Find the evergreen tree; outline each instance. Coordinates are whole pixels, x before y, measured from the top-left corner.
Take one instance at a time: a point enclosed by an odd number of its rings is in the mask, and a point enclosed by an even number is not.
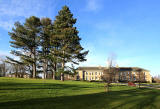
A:
[[[10,52],[14,55],[18,56],[22,62],[28,65],[31,69],[32,77],[35,78],[36,76],[37,60],[37,50],[39,45],[39,41],[40,23],[40,19],[34,16],[29,17],[31,18],[26,19],[25,23],[23,24],[22,24],[18,22],[15,23],[15,28],[12,29],[12,32],[9,32],[9,34],[11,37],[12,41],[10,41],[11,45],[14,49]]]
[[[53,25],[52,27],[52,22],[50,18],[42,18],[41,21],[41,25],[40,44],[41,48],[40,46],[41,50],[39,51],[40,53],[40,61],[43,65],[43,67],[44,79],[48,77],[47,76],[49,68],[49,61],[50,63],[49,59],[51,46],[50,41],[52,33],[53,28],[52,30]]]
[[[59,71],[58,71],[61,67],[60,62],[61,64],[60,50],[61,41],[59,37],[56,35],[55,36],[54,30],[53,28],[53,33],[52,34],[50,43],[51,45],[50,51],[51,51],[49,56],[51,69],[52,69],[52,75],[54,80],[56,73],[59,73]]]
[[[78,64],[79,62],[86,61],[85,57],[88,53],[88,51],[84,51],[84,49],[81,45],[80,42],[81,38],[78,35],[78,31],[76,27],[74,27],[75,22],[76,24],[76,20],[77,19],[73,18],[73,14],[70,12],[69,7],[65,6],[62,8],[63,9],[59,11],[58,16],[57,15],[53,25],[54,32],[53,36],[59,41],[58,54],[58,58],[59,56],[62,64],[62,69],[64,72],[65,68],[65,64],[69,62],[71,63]],[[61,75],[61,79],[63,82],[64,78],[64,74],[62,71]]]

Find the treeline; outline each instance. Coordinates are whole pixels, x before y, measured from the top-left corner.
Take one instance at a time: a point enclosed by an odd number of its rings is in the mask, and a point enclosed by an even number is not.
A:
[[[5,77],[6,75],[6,73],[9,69],[8,65],[7,65],[3,59],[0,59],[0,77]]]
[[[73,64],[77,64],[80,62],[86,61],[85,57],[88,53],[88,51],[84,51],[84,49],[81,45],[80,42],[81,38],[78,35],[79,31],[77,29],[74,25],[76,23],[76,19],[72,17],[74,16],[73,15],[67,6],[64,6],[58,13],[57,17],[56,15],[54,22],[49,18],[39,18],[35,16],[32,16],[26,19],[24,23],[16,22],[14,27],[11,32],[9,32],[11,39],[10,43],[12,48],[11,53],[19,58],[20,59],[16,60],[8,56],[6,62],[18,67],[23,68],[23,72],[30,73],[32,78],[36,78],[38,74],[39,73],[43,73],[45,79],[47,76],[50,72],[52,74],[52,78],[55,79],[55,75],[60,74],[61,81],[62,80],[64,80],[64,73],[73,73],[75,72]],[[72,65],[67,66],[68,63]]]

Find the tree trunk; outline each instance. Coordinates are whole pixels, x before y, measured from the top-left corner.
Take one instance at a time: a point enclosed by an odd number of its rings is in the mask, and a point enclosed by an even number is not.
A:
[[[55,75],[57,71],[57,66],[55,62],[54,65],[54,71],[52,71],[52,79],[55,80]]]
[[[33,72],[30,65],[28,67],[30,73],[30,77],[33,78]]]
[[[64,81],[64,73],[61,73],[61,81]]]
[[[55,72],[56,71],[52,70],[52,79],[55,80]]]
[[[61,81],[64,81],[64,72],[63,72],[61,72]],[[63,71],[64,71],[64,62],[62,62],[62,67]]]
[[[32,70],[33,68],[33,78],[36,78],[36,66],[34,62],[32,66],[33,66]]]
[[[43,71],[44,75],[44,79],[46,79],[46,71],[45,66],[44,64]]]
[[[48,69],[46,60],[44,60],[43,67],[44,79],[48,78],[47,77],[47,69]]]
[[[46,73],[47,72],[43,71],[44,72],[44,76],[43,79],[46,79]]]
[[[32,65],[33,74],[33,78],[36,78],[36,52],[34,47],[33,50],[33,57],[34,61]]]

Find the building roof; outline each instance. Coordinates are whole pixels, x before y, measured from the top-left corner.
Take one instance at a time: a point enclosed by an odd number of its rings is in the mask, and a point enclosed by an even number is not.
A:
[[[119,67],[120,69],[120,71],[150,71],[139,67]]]
[[[78,67],[78,70],[103,70],[107,67],[103,67],[99,66],[101,67]]]
[[[142,69],[144,68],[134,67],[119,67],[117,68],[121,70],[119,71],[148,71],[150,70]],[[103,70],[107,69],[107,67],[103,67],[99,66],[100,67],[80,67],[76,70]]]

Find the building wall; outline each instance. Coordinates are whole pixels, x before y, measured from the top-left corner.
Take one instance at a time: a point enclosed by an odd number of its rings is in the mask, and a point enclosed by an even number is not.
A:
[[[24,74],[26,75],[18,75],[18,77],[29,78],[30,78],[30,75],[26,74],[28,75]],[[14,74],[9,74],[8,77],[14,77],[15,79],[16,75]]]
[[[68,74],[64,74],[64,80],[77,80],[77,76],[73,76]]]
[[[30,78],[30,76],[28,75],[23,75],[23,78]]]
[[[117,73],[116,72],[115,78],[115,82],[118,82],[119,80],[122,81],[139,81],[139,74],[140,76],[140,81],[147,82],[152,82],[152,78],[150,74],[150,72],[146,71],[141,72],[141,73],[133,71],[121,71]],[[103,77],[104,71],[105,70],[78,70],[77,73],[78,71],[79,80],[85,80],[89,81],[94,80],[102,80],[101,77],[102,75]]]
[[[80,80],[89,80],[87,81],[96,80],[101,80],[101,76],[103,75],[103,70],[78,70],[78,75]]]
[[[145,72],[146,76],[146,80],[149,82],[152,82],[152,75],[151,77],[150,72]]]

